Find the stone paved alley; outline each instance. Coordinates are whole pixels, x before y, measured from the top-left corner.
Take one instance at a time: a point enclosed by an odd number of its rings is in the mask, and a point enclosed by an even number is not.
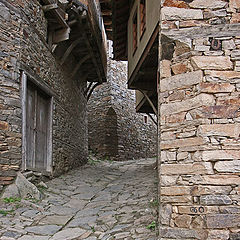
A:
[[[156,239],[156,233],[154,229],[154,223],[157,219],[157,176],[154,168],[155,159],[121,162],[108,162],[110,161],[93,162],[60,177],[47,182],[48,189],[43,190],[45,195],[44,199],[29,206],[29,201],[23,200],[10,203],[2,203],[0,215],[0,240],[6,240],[18,239],[21,240],[56,240],[79,239],[93,240],[98,239],[106,240],[117,239],[127,239],[152,240]]]

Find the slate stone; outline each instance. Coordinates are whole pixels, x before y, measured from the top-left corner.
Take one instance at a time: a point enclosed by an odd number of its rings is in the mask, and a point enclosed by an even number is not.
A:
[[[204,196],[200,196],[200,204],[203,205],[230,205],[232,202],[231,198],[229,196],[225,195],[206,195]]]
[[[207,226],[208,228],[219,229],[224,228],[222,229],[229,228],[240,227],[240,215],[238,214],[215,214],[213,215],[207,215]]]
[[[29,232],[42,235],[52,235],[54,234],[62,228],[61,226],[53,225],[44,225],[42,226],[33,226],[25,228],[26,231]]]

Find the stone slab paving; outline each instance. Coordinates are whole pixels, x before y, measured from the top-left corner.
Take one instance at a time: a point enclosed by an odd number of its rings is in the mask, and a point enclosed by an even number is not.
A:
[[[92,164],[88,164],[65,175],[47,182],[48,189],[43,190],[45,197],[40,202],[36,202],[32,204],[25,204],[30,200],[17,201],[10,203],[1,203],[0,208],[0,240],[11,240],[15,239],[24,240],[68,240],[72,239],[79,240],[83,239],[90,240],[95,240],[99,239],[104,240],[120,239],[127,240],[133,239],[144,240],[153,240],[157,239],[157,235],[153,221],[157,222],[157,174],[154,168],[155,164],[155,159],[142,159],[144,160],[121,162],[111,162],[105,161]]]

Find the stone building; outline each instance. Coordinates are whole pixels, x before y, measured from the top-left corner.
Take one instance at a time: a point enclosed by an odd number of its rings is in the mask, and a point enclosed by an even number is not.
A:
[[[102,156],[111,158],[117,160],[125,160],[149,157],[154,157],[157,153],[156,149],[157,137],[157,126],[155,120],[146,114],[136,113],[135,104],[136,100],[134,91],[127,89],[127,61],[113,61],[109,56],[108,61],[107,82],[97,87],[91,96],[88,102],[88,134],[89,148],[94,152]],[[110,52],[112,51],[111,42],[108,41]]]
[[[0,77],[0,189],[14,180],[17,171],[30,170],[41,172],[48,175],[58,175],[87,161],[88,148],[87,143],[87,128],[86,101],[88,93],[87,82],[96,82],[101,83],[106,81],[106,60],[105,35],[100,14],[98,1],[57,1],[45,0],[19,1],[0,0],[0,64],[1,68]]]
[[[240,24],[240,0],[154,0],[150,1],[126,0],[120,1],[112,0],[110,9],[107,1],[102,1],[102,6],[105,12],[111,10],[111,14],[104,18],[105,25],[113,30],[107,34],[113,39],[114,56],[116,60],[128,60],[128,87],[140,91],[138,105],[141,101],[140,109],[155,112],[158,116],[158,143],[159,199],[160,208],[159,221],[159,235],[161,239],[240,239],[240,151],[239,134],[240,56],[240,38],[239,34]]]

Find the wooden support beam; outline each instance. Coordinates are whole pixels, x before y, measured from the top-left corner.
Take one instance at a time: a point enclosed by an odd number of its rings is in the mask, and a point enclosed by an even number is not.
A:
[[[100,71],[98,67],[98,65],[94,54],[88,38],[85,32],[84,32],[83,36],[84,36],[86,40],[86,44],[90,54],[91,58],[96,69],[99,81],[100,82],[102,82],[102,79]]]
[[[69,27],[65,19],[66,19],[65,16],[66,18],[66,13],[61,9],[59,7],[55,9],[52,9],[52,15],[54,15],[54,16],[57,20],[60,25],[64,28],[69,28]],[[55,1],[51,0],[43,0],[43,3],[47,5],[51,5],[56,3]]]
[[[78,39],[73,42],[72,43],[65,52],[61,60],[60,59],[60,64],[63,65],[66,60],[73,50],[78,44],[82,42],[82,39]]]
[[[87,55],[81,59],[77,64],[72,72],[71,77],[72,79],[78,71],[81,66],[84,62],[90,58],[90,57],[91,56]]]
[[[144,96],[147,100],[152,108],[156,116],[158,116],[158,112],[156,108],[151,100],[147,94],[147,93],[139,89],[138,89]]]
[[[61,29],[53,32],[53,36],[52,41],[53,44],[57,44],[58,43],[69,39],[70,29],[71,28],[63,28],[65,29]]]
[[[87,102],[90,98],[92,93],[96,87],[100,85],[99,81],[98,83],[97,83],[92,87],[87,96]]]
[[[48,5],[42,6],[43,11],[46,12],[50,11],[51,10],[59,8],[58,7],[58,6],[55,2],[54,4],[50,4]]]

